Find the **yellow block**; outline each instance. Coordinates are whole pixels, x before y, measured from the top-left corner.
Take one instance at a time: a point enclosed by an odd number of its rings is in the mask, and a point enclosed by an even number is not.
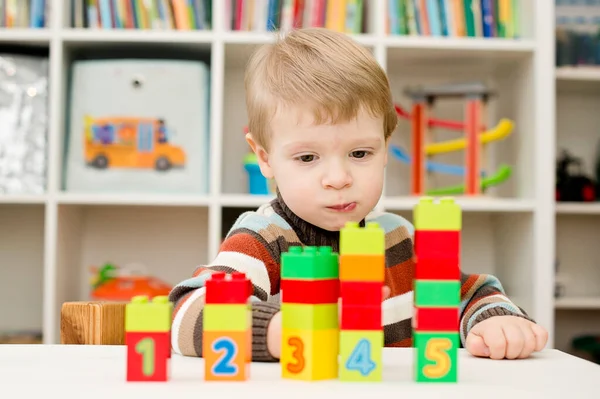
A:
[[[336,379],[338,375],[339,329],[313,330],[286,329],[284,328],[282,332],[282,345],[280,362],[282,371],[282,378],[288,379],[312,381],[319,380]]]

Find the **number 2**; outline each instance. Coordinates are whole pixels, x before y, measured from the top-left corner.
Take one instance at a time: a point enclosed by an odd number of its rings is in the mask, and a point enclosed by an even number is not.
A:
[[[212,347],[213,351],[217,352],[222,351],[221,357],[217,360],[213,366],[212,371],[214,374],[229,375],[234,375],[238,372],[238,368],[236,364],[231,362],[237,353],[238,349],[236,342],[229,338],[225,337],[216,340],[213,342]]]
[[[293,351],[292,356],[296,361],[296,363],[287,363],[287,370],[291,373],[295,374],[299,373],[304,369],[305,365],[305,360],[303,355],[304,349],[304,345],[301,339],[297,337],[290,337],[287,344],[295,348],[294,353]]]
[[[349,357],[346,363],[346,368],[349,370],[356,370],[360,372],[363,376],[366,376],[372,372],[376,368],[376,364],[371,359],[371,342],[365,339],[361,339],[357,344],[353,351]]]
[[[155,368],[155,343],[154,339],[150,338],[144,338],[137,343],[135,347],[136,352],[142,356],[142,373],[146,376],[150,376],[154,374]]]
[[[424,366],[423,371],[424,375],[429,378],[441,378],[449,372],[451,364],[450,358],[447,352],[453,346],[450,340],[446,338],[432,338],[427,343],[425,350],[425,357],[429,360],[435,363]]]

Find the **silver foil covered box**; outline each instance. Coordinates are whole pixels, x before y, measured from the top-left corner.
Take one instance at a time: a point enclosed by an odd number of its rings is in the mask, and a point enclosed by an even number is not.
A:
[[[0,194],[39,194],[45,192],[46,182],[48,111],[48,58],[15,54],[0,54]]]

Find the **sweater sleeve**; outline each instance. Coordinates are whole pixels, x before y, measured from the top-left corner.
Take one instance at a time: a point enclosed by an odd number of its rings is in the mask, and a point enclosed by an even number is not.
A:
[[[272,295],[279,292],[279,264],[274,261],[272,253],[263,237],[252,231],[244,229],[240,229],[229,235],[222,244],[219,253],[210,264],[197,267],[191,278],[185,280],[179,283],[172,289],[169,298],[174,304],[171,341],[174,352],[187,356],[202,357],[202,324],[206,290],[205,282],[213,272],[222,272],[231,273],[236,271],[246,273],[253,285],[253,294],[251,298],[252,316],[252,361],[276,361],[268,351],[266,342],[268,325],[273,315],[279,311],[279,305],[268,301]]]
[[[461,273],[461,293],[460,316],[460,336],[462,345],[465,346],[467,333],[478,323],[489,318],[494,316],[511,315],[525,318],[533,322],[533,319],[528,316],[525,311],[511,301],[507,296],[500,282],[495,276],[488,274],[469,274]]]

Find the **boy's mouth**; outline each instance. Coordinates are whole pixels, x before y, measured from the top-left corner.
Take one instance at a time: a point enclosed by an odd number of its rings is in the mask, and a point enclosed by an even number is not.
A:
[[[354,201],[350,203],[341,204],[333,206],[330,206],[327,208],[338,212],[349,212],[353,211],[356,207],[356,203]]]

